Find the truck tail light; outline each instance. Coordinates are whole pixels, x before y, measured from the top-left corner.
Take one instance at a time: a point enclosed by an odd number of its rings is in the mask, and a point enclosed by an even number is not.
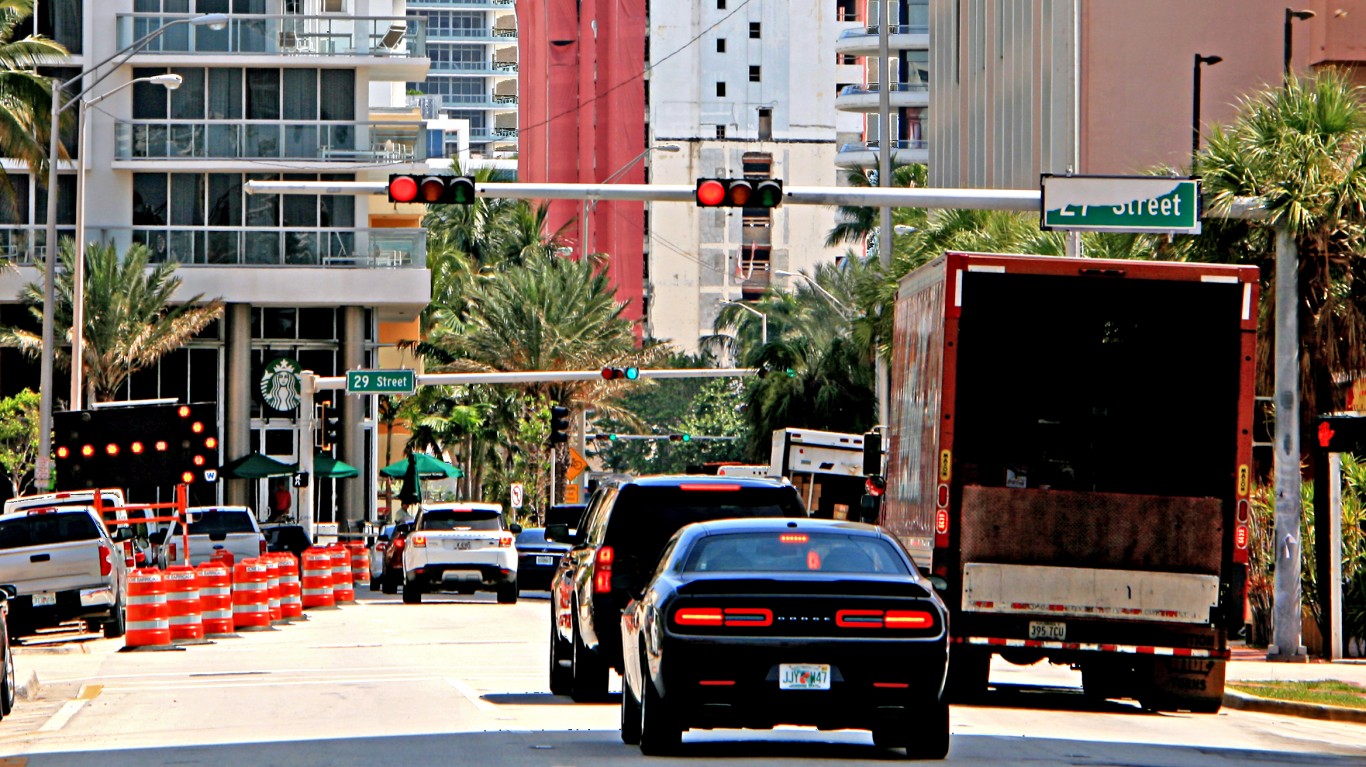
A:
[[[416,548],[426,548],[427,540],[425,534],[416,534],[411,536],[412,545]]]
[[[111,574],[113,568],[112,561],[113,552],[111,548],[102,543],[98,546],[99,568],[100,576],[106,576]]]
[[[168,564],[173,564],[178,561],[177,548],[177,544],[173,543],[168,545],[167,558]]]
[[[595,593],[604,594],[611,592],[611,580],[614,551],[611,546],[601,546],[596,553],[594,563],[593,583]]]
[[[680,626],[701,627],[767,627],[773,625],[773,615],[771,610],[766,608],[727,608],[705,607],[681,607],[673,613],[674,623]]]
[[[262,537],[259,541],[259,555],[264,556],[267,552],[267,541]]]
[[[131,541],[124,541],[123,546],[124,558],[126,567],[131,568],[135,567],[137,563],[136,562],[135,552]]]

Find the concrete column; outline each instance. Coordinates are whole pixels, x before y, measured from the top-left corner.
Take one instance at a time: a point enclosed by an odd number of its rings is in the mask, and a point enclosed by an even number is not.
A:
[[[360,470],[360,477],[338,481],[339,502],[338,509],[345,522],[344,531],[357,531],[360,523],[367,518],[373,492],[371,484],[374,468],[367,459],[364,436],[364,421],[372,395],[346,395],[342,389],[331,392],[334,404],[339,404],[341,420],[339,458]],[[348,305],[342,309],[341,320],[341,375],[347,370],[367,368],[365,357],[365,317],[363,308]]]
[[[233,303],[224,307],[224,319],[226,331],[224,361],[225,372],[222,433],[224,462],[234,460],[251,452],[256,447],[250,443],[250,418],[252,395],[251,356],[251,308],[249,304]],[[233,479],[224,481],[224,503],[231,505],[250,505],[250,483],[255,480]]]

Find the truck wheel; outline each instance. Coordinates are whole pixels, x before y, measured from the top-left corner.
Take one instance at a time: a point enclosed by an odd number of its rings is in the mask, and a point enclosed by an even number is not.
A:
[[[103,624],[103,633],[106,638],[116,638],[123,637],[126,632],[126,609],[121,599],[114,606],[112,610],[110,619]]]
[[[641,725],[639,743],[642,754],[649,756],[661,756],[673,754],[679,748],[683,729],[671,707],[663,697],[657,694],[654,684],[647,678],[643,678],[641,701]]]
[[[549,646],[549,684],[551,695],[567,695],[571,693],[573,684],[572,667],[572,645],[568,641],[561,639],[556,628],[554,609],[553,603],[551,609],[550,639]]]
[[[519,595],[516,579],[511,581],[499,584],[497,588],[497,600],[499,604],[516,604]]]
[[[985,694],[989,681],[991,653],[956,645],[950,651],[950,656],[945,690],[945,694],[951,702],[970,702],[978,700]]]
[[[420,604],[422,601],[422,586],[418,580],[405,578],[402,593],[402,599],[405,604]]]
[[[577,702],[592,702],[604,699],[607,694],[608,670],[598,655],[583,644],[578,628],[576,615],[573,634],[571,697]]]
[[[11,645],[7,636],[0,636],[0,643],[3,643],[3,657],[0,661],[0,718],[11,713],[16,700],[17,691],[16,676]]]
[[[1138,669],[1143,686],[1136,696],[1143,708],[1155,711],[1188,711],[1192,713],[1216,713],[1221,709],[1225,683],[1226,661],[1202,658],[1154,657]]]
[[[382,571],[380,581],[382,594],[397,594],[399,589],[399,573],[390,569],[386,569]]]

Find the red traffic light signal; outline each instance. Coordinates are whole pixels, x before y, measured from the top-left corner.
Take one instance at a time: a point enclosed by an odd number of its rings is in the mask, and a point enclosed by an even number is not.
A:
[[[752,180],[746,179],[697,179],[695,191],[695,201],[699,207],[728,207],[773,208],[781,204],[783,193],[781,180],[773,179]]]
[[[475,178],[466,176],[390,174],[387,190],[390,202],[401,203],[446,204],[471,204],[476,200]]]

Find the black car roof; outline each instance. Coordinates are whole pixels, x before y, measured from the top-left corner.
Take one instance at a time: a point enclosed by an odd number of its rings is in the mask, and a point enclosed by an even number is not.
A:
[[[654,476],[638,477],[625,483],[621,486],[658,487],[678,487],[684,485],[737,485],[743,488],[771,488],[792,487],[789,483],[783,480],[770,478],[717,476],[707,475],[662,475]]]

